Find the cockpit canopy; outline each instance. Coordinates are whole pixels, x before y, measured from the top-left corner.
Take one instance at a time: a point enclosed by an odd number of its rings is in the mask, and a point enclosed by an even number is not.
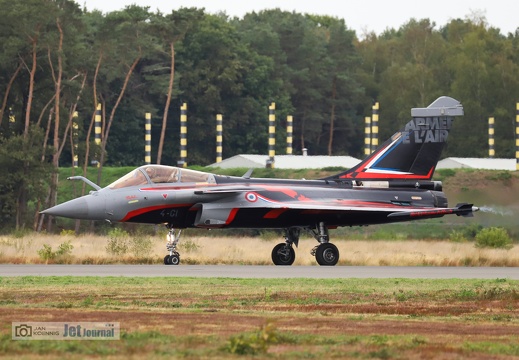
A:
[[[214,176],[211,174],[194,170],[169,166],[159,165],[145,165],[134,170],[107,186],[109,189],[118,189],[133,186],[150,184],[173,183],[215,183]]]

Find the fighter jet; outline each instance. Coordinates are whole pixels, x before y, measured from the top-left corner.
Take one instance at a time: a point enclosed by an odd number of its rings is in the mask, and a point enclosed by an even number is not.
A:
[[[231,228],[283,229],[284,240],[273,248],[271,256],[274,265],[292,265],[295,259],[294,245],[298,246],[300,235],[303,231],[310,233],[318,242],[311,252],[319,265],[335,266],[339,259],[339,249],[330,242],[329,229],[346,226],[362,226],[442,217],[446,215],[471,216],[479,209],[466,202],[450,208],[440,182],[431,180],[455,117],[463,116],[463,106],[451,97],[440,97],[426,108],[412,108],[410,121],[355,167],[330,177],[316,180],[306,180],[251,178],[252,169],[241,177],[220,175],[171,166],[155,165],[141,166],[104,188],[79,175],[68,179],[84,181],[95,189],[89,194],[45,210],[43,214],[79,219],[158,224],[165,224],[168,229],[164,265],[179,265],[180,257],[177,247],[182,230],[188,228],[202,228],[206,229]]]

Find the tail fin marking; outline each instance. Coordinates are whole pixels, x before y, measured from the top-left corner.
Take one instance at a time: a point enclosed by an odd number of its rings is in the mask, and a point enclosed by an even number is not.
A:
[[[385,142],[358,165],[349,170],[331,177],[328,179],[350,179],[367,181],[388,180],[430,180],[433,174],[448,136],[454,117],[463,115],[463,108],[459,101],[452,98],[443,96],[439,98],[426,108],[415,108],[411,109],[412,120]]]

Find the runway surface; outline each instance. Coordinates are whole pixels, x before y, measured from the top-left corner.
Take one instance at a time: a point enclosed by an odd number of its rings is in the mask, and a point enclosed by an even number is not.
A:
[[[457,278],[462,279],[504,279],[519,280],[519,268],[505,267],[398,267],[376,266],[338,266],[332,267],[310,266],[259,266],[237,265],[181,265],[177,266],[155,265],[0,265],[0,277],[27,276],[90,276],[143,277],[188,277],[227,278],[311,278],[322,279],[345,278],[388,278],[443,279]]]

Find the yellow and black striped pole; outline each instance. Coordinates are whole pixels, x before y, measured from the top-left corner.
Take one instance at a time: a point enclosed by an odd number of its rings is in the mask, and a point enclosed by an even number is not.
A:
[[[16,133],[15,132],[16,117],[15,116],[12,107],[9,107],[9,126],[12,134]]]
[[[180,124],[180,159],[178,162],[178,167],[187,167],[186,158],[187,160],[187,104],[183,103],[181,107]]]
[[[98,104],[97,107],[95,114],[95,136],[94,140],[96,145],[100,146],[102,138],[101,139],[102,131],[102,111],[101,113],[102,108],[101,104]],[[98,159],[99,155],[96,150],[95,156],[95,160],[94,162],[97,167],[101,167]]]
[[[515,142],[516,154],[515,152],[516,160],[516,170],[519,171],[519,101],[516,105],[516,123],[515,138]]]
[[[78,112],[76,110],[73,115],[74,120],[73,121],[72,128],[73,128],[72,132],[73,152],[73,166],[74,168],[78,168],[78,153],[79,133],[79,126],[76,120],[77,120],[78,116]]]
[[[102,118],[101,109],[101,104],[98,104],[95,114],[95,143],[98,145],[102,144],[101,143],[101,122]]]
[[[365,117],[365,143],[364,154],[367,155],[371,154],[371,117]]]
[[[216,163],[222,162],[222,158],[223,146],[222,147],[223,139],[223,118],[222,114],[217,114],[216,117]]]
[[[151,164],[151,113],[147,112],[145,115],[145,164]]]
[[[494,117],[489,117],[488,122],[488,135],[489,153],[489,158],[494,158],[495,156],[495,151],[494,144],[495,146],[494,131],[494,126],[495,122]]]
[[[286,154],[288,155],[292,155],[293,153],[293,116],[288,114],[287,119],[287,147]]]
[[[269,107],[269,129],[268,127],[269,133],[268,148],[269,158],[268,162],[269,166],[270,167],[274,168],[275,156],[275,104],[273,101]]]
[[[371,152],[375,150],[378,146],[378,136],[379,128],[378,124],[379,118],[379,103],[377,102],[373,105],[372,110],[372,119],[371,140]]]

